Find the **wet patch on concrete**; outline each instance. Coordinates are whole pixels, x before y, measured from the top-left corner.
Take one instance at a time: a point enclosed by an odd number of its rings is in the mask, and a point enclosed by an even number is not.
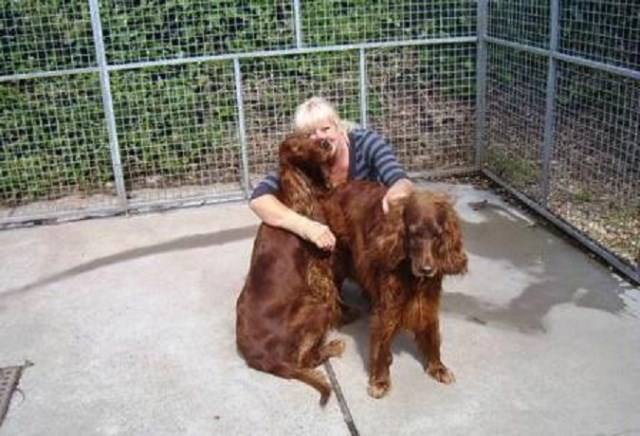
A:
[[[516,209],[506,205],[496,198],[482,198],[470,191],[461,194],[456,205],[462,221],[465,247],[470,256],[469,275],[463,279],[452,279],[445,283],[445,292],[443,308],[445,312],[457,314],[474,323],[508,326],[527,333],[542,333],[546,331],[544,319],[554,307],[560,304],[572,304],[579,307],[603,311],[614,315],[631,314],[622,295],[631,289],[628,283],[615,279],[615,275],[604,266],[554,232]]]

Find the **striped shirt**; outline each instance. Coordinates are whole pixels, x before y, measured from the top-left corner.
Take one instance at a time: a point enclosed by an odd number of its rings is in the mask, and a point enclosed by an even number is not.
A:
[[[348,134],[350,151],[349,156],[349,165],[348,180],[364,180],[377,181],[389,186],[401,179],[409,177],[398,162],[392,149],[379,133],[359,127],[351,130]],[[277,172],[270,172],[255,188],[251,196],[251,200],[266,194],[275,194],[280,188]]]

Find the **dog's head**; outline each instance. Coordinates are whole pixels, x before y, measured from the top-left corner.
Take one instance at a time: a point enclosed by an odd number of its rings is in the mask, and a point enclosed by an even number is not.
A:
[[[327,140],[315,139],[311,138],[308,133],[300,132],[289,134],[281,144],[279,150],[279,160],[281,168],[283,167],[294,168],[302,173],[310,180],[313,185],[330,189],[330,172],[333,161],[334,151],[333,147]]]
[[[404,259],[409,263],[412,275],[419,278],[466,273],[467,267],[467,256],[463,249],[462,238],[457,215],[449,198],[445,195],[422,191],[416,191],[408,197],[395,202],[386,216],[382,217],[381,224],[376,227],[371,256],[379,265],[396,269]]]
[[[463,249],[462,236],[457,215],[450,200],[446,195],[427,192],[414,192],[406,201],[404,212],[405,234],[405,250],[411,264],[411,271],[415,277],[432,277],[436,275],[455,274],[465,273],[467,268],[467,257]]]

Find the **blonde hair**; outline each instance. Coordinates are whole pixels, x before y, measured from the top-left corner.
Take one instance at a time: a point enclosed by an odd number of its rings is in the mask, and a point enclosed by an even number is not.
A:
[[[321,125],[327,122],[332,124],[345,133],[351,130],[356,124],[347,121],[343,121],[340,117],[334,106],[327,100],[321,97],[312,97],[298,106],[295,111],[293,123],[293,129],[301,131],[312,130]]]

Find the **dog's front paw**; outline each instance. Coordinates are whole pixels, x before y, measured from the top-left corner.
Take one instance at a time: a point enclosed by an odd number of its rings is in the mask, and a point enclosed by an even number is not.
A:
[[[367,391],[370,396],[377,399],[384,397],[388,392],[390,388],[390,383],[389,379],[384,381],[370,381]]]
[[[444,384],[450,384],[455,383],[455,377],[454,373],[445,366],[441,364],[436,364],[432,365],[430,363],[427,369],[427,373],[436,380]]]
[[[346,346],[344,340],[340,339],[336,339],[331,341],[327,344],[327,350],[330,357],[338,357],[342,355],[344,351]]]

